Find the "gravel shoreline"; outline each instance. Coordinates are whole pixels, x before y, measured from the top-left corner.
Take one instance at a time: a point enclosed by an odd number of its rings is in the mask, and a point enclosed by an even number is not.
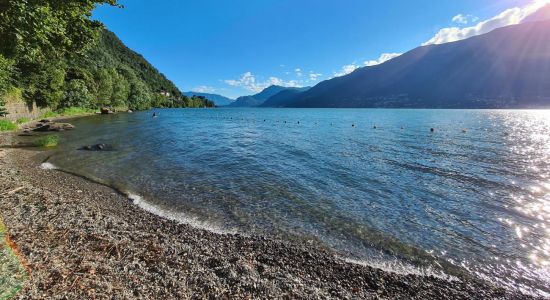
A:
[[[122,195],[112,189],[60,171],[39,169],[39,165],[48,153],[31,149],[0,149],[0,213],[8,229],[10,236],[25,257],[32,271],[31,277],[16,299],[271,299],[275,298],[290,299],[533,299],[529,296],[494,287],[489,284],[468,279],[450,282],[439,278],[413,275],[400,275],[365,266],[345,262],[330,251],[313,246],[273,240],[262,237],[247,237],[236,234],[219,234],[166,220],[141,210]],[[19,188],[17,192],[10,194],[6,193]]]

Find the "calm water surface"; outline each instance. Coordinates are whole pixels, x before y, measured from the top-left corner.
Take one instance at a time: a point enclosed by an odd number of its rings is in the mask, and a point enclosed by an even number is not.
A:
[[[549,295],[550,275],[550,111],[307,109],[227,109],[193,110],[159,110],[160,117],[151,119],[151,112],[92,117],[74,120],[77,130],[62,134],[63,144],[49,161],[60,168],[98,179],[143,197],[141,204],[162,214],[223,230],[266,235],[318,244],[333,248],[345,257],[378,265],[405,266],[453,275],[464,273],[482,277],[501,285]],[[104,152],[77,151],[80,146],[102,142],[114,145],[116,151]]]

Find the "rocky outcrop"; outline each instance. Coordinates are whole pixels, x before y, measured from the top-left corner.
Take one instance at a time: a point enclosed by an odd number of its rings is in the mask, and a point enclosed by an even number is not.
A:
[[[40,132],[48,132],[53,131],[58,132],[60,131],[71,130],[75,128],[72,124],[66,123],[60,123],[52,122],[48,120],[42,120],[35,125],[36,128],[33,129],[33,131]]]

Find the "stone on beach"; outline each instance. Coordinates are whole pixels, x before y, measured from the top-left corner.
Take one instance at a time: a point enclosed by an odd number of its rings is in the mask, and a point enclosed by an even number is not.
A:
[[[35,126],[38,126],[32,131],[42,132],[55,131],[59,132],[60,131],[71,130],[75,128],[76,127],[71,124],[67,123],[55,123],[52,122],[48,123],[39,123]]]

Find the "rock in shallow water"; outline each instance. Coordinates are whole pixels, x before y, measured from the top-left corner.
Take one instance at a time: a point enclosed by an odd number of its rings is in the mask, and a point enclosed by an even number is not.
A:
[[[87,145],[80,148],[77,150],[92,151],[113,151],[114,149],[115,148],[111,145],[107,144],[100,143],[102,144],[91,145]]]

